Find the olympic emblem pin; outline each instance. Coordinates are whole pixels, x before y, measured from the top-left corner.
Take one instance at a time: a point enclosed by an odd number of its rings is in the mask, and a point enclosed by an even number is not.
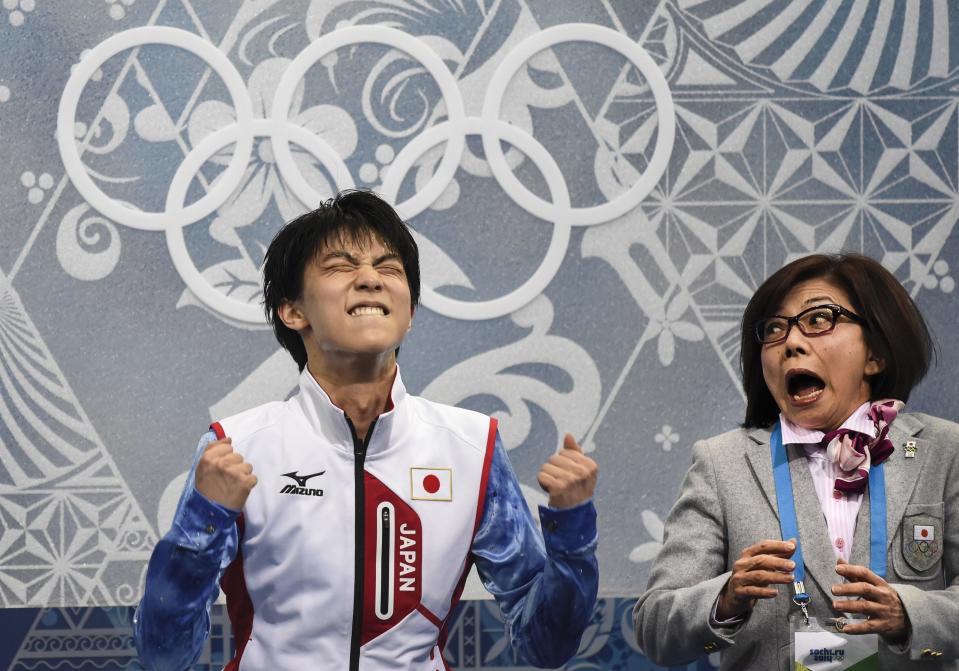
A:
[[[938,525],[934,524],[912,524],[912,533],[903,538],[903,555],[909,565],[916,571],[924,572],[932,568],[942,555],[942,546]],[[935,521],[929,518],[930,522]],[[904,527],[903,532],[907,532]]]

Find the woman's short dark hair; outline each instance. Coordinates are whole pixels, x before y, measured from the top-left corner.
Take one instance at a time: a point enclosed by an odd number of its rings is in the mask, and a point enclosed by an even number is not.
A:
[[[292,356],[301,371],[307,364],[307,353],[301,336],[282,322],[277,311],[283,303],[298,300],[302,295],[305,269],[329,243],[344,242],[367,244],[374,238],[380,240],[389,252],[397,254],[403,265],[410,292],[412,307],[417,306],[420,293],[420,282],[418,248],[407,225],[388,203],[370,191],[346,190],[322,203],[318,208],[287,223],[274,237],[266,253],[264,263],[264,309],[278,341]]]
[[[755,337],[755,325],[759,319],[775,314],[790,291],[799,284],[808,280],[821,279],[833,283],[847,294],[852,304],[848,307],[865,320],[864,334],[869,351],[884,363],[884,370],[870,378],[870,399],[895,398],[905,402],[913,389],[927,372],[935,349],[928,327],[919,310],[899,281],[877,261],[856,253],[842,253],[837,255],[810,255],[787,264],[768,278],[756,291],[746,306],[741,325],[741,346],[740,359],[743,385],[747,400],[744,427],[769,427],[777,420],[780,411],[765,383],[761,361],[762,346]]]

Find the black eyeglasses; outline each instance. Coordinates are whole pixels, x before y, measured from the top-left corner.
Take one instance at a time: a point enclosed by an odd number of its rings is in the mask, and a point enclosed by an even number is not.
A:
[[[792,317],[776,315],[759,320],[755,326],[755,336],[760,344],[770,344],[780,342],[786,339],[792,326],[797,325],[801,332],[808,337],[813,337],[825,335],[833,331],[841,314],[865,327],[865,320],[844,307],[834,304],[825,304],[809,308]]]

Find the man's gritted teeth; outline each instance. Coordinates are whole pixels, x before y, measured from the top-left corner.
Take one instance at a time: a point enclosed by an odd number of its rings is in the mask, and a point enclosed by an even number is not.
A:
[[[351,316],[385,316],[389,314],[389,310],[384,307],[384,306],[376,304],[362,304],[353,307],[347,312]]]
[[[810,402],[818,398],[822,393],[825,388],[825,384],[821,378],[813,372],[803,369],[794,369],[787,372],[786,377],[786,388],[790,399],[796,403],[803,403]]]

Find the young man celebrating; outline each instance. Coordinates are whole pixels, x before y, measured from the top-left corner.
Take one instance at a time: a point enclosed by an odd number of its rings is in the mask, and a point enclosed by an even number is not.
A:
[[[286,402],[269,403],[215,423],[202,439],[171,529],[155,547],[148,569],[145,592],[133,622],[140,659],[148,669],[185,669],[195,661],[209,632],[209,608],[222,587],[235,634],[236,655],[226,669],[445,670],[442,649],[445,629],[472,563],[504,612],[513,648],[521,661],[554,668],[573,656],[592,613],[598,587],[595,510],[591,502],[597,468],[570,436],[542,468],[537,479],[549,496],[549,508],[539,508],[546,543],[536,530],[496,429],[496,421],[476,412],[433,403],[405,392],[395,355],[411,323],[419,295],[418,249],[406,226],[388,204],[369,192],[349,191],[284,226],[269,247],[264,264],[265,307],[277,337],[302,369],[298,393]]]

